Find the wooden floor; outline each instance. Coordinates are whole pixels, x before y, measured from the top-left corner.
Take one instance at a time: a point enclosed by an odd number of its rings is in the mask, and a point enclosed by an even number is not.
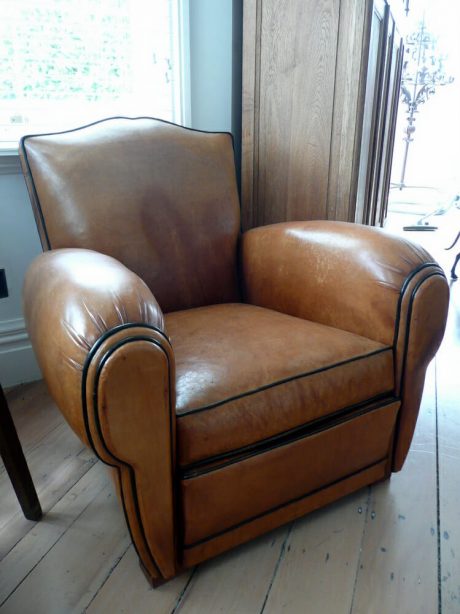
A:
[[[460,281],[453,285],[448,330],[441,350],[429,369],[421,413],[411,451],[403,471],[382,484],[368,488],[184,574],[156,590],[151,590],[138,566],[123,517],[105,468],[83,447],[62,420],[41,382],[20,387],[9,393],[9,401],[45,514],[42,522],[32,523],[23,518],[4,469],[0,465],[0,609],[1,613],[34,614],[78,612],[103,613],[236,613],[405,614],[460,613]]]

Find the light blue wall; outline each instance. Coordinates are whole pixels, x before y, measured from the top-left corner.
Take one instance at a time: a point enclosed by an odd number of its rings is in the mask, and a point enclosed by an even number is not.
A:
[[[231,132],[232,126],[232,0],[190,0],[190,60],[191,76],[190,80],[191,94],[191,109],[192,127],[203,130]]]
[[[30,262],[42,251],[26,188],[17,156],[1,157],[0,159],[0,268],[6,269],[9,296],[0,300],[0,381],[5,388],[25,381],[31,381],[41,376],[25,330],[22,314],[22,285],[25,272]]]
[[[242,24],[243,0],[190,0],[190,58],[191,124],[192,128],[214,131],[228,131],[234,135],[237,167],[239,167],[241,138],[241,77],[242,55]]]

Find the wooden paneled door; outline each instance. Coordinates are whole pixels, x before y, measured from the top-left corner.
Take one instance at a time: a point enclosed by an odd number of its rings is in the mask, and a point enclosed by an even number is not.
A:
[[[327,178],[330,155],[330,136],[333,108],[334,80],[339,18],[339,0],[255,0],[245,2],[244,36],[247,47],[249,38],[257,44],[253,52],[253,91],[245,90],[246,100],[242,111],[245,115],[243,164],[248,166],[248,155],[254,155],[251,173],[246,167],[243,177],[244,201],[250,198],[248,192],[252,189],[252,208],[244,211],[246,226],[258,225],[290,219],[303,219],[308,211],[309,218],[324,218],[327,207]],[[253,128],[252,143],[248,143],[248,132]],[[252,175],[253,185],[249,186],[245,182]],[[244,59],[249,61],[247,48],[244,52]],[[246,62],[245,69],[247,82],[249,68]],[[248,100],[252,93],[254,97],[253,105]],[[253,123],[247,116],[253,111]]]
[[[404,57],[404,47],[403,42],[395,27],[391,50],[391,64],[387,102],[386,121],[384,131],[385,136],[384,147],[382,157],[382,178],[380,186],[378,206],[379,214],[377,221],[377,225],[384,226],[388,210],[389,193],[395,140],[398,109],[399,105],[401,77]]]
[[[373,4],[369,39],[367,72],[363,114],[363,125],[360,154],[360,161],[357,192],[356,220],[372,226],[375,222],[377,189],[382,132],[382,118],[384,94],[384,75],[388,51],[388,32],[389,6],[382,0],[376,0]]]
[[[388,5],[381,0],[374,2],[369,47],[369,57],[365,103],[363,113],[364,121],[361,146],[360,169],[358,180],[357,207],[357,220],[372,225],[383,226],[387,213],[391,168],[399,95],[402,64],[403,45]]]
[[[390,143],[382,131],[393,125],[393,116],[382,114],[378,108],[392,87],[390,69],[392,57],[391,44],[385,40],[388,30],[389,8],[383,3],[380,28],[375,26],[376,7],[371,0],[244,0],[243,52],[242,212],[243,229],[281,221],[311,219],[327,219],[375,223],[376,210],[369,212],[370,173],[380,173],[375,168],[379,151],[390,152]]]

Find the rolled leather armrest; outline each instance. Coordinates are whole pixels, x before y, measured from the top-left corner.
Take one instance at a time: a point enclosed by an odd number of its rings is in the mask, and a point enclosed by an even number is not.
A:
[[[341,222],[312,221],[282,223],[250,230],[243,235],[241,245],[241,263],[245,300],[253,304],[355,333],[394,348],[395,395],[402,400],[394,454],[393,470],[400,470],[410,445],[422,395],[426,368],[436,352],[443,337],[448,310],[449,290],[443,271],[423,248],[379,229]]]
[[[59,249],[42,254],[32,264],[27,273],[24,288],[24,307],[26,322],[34,350],[51,394],[70,425],[83,441],[90,445],[101,460],[115,468],[123,506],[133,541],[151,577],[163,579],[176,573],[176,558],[174,536],[175,509],[173,488],[175,431],[174,356],[165,331],[163,314],[150,290],[140,278],[115,259],[92,251],[80,249]],[[158,510],[152,520],[151,509]]]
[[[397,308],[402,287],[409,276],[420,267],[427,265],[437,266],[430,255],[419,246],[375,228],[341,222],[312,221],[282,223],[253,229],[244,234],[242,240],[242,262],[245,296],[248,302],[299,317],[349,331],[386,344],[393,343]]]
[[[154,297],[144,282],[115,259],[93,251],[80,249],[60,249],[43,253],[34,260],[27,272],[24,285],[23,298],[26,324],[39,364],[52,396],[74,430],[82,439],[88,441],[82,420],[81,401],[81,378],[89,352],[99,338],[117,326],[130,323],[147,324],[164,331],[164,320],[163,315]]]

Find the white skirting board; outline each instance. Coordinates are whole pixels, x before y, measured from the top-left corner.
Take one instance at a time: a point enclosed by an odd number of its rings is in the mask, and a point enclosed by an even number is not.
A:
[[[13,320],[0,321],[0,382],[3,387],[8,387],[41,379],[41,373],[36,360],[25,328],[24,321],[21,317]]]

